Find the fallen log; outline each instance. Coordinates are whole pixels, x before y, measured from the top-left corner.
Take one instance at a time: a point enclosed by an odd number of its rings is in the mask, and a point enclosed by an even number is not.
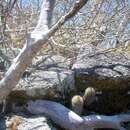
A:
[[[83,117],[81,117],[69,109],[59,103],[53,102],[54,101],[41,100],[38,100],[34,101],[30,101],[28,102],[26,107],[29,112],[33,114],[44,114],[46,115],[58,125],[68,130],[93,130],[96,128],[111,128],[117,130],[127,130],[121,126],[121,123],[126,122],[130,122],[130,114],[124,114],[112,116],[94,115],[87,116]]]

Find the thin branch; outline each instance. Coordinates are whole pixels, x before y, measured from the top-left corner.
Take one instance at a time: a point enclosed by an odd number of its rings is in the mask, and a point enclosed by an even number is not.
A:
[[[87,0],[77,0],[73,7],[68,13],[61,17],[55,25],[49,30],[48,35],[50,36],[54,34],[64,23],[77,14],[77,12],[89,1]]]

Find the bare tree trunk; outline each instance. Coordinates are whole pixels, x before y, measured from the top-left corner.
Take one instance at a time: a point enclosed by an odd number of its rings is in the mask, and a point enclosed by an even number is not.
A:
[[[33,32],[29,35],[28,35],[26,44],[24,46],[19,55],[14,59],[12,64],[8,71],[6,72],[5,76],[0,82],[0,101],[1,101],[6,98],[14,87],[16,86],[20,79],[22,75],[26,69],[31,63],[33,58],[41,48],[43,44],[45,44],[50,37],[69,19],[75,15],[80,9],[81,8],[86,4],[88,0],[77,0],[74,6],[66,15],[62,16],[60,20],[52,27],[50,28],[52,17],[53,10],[55,2],[55,0],[44,0],[43,3],[41,10],[40,17],[37,25]]]

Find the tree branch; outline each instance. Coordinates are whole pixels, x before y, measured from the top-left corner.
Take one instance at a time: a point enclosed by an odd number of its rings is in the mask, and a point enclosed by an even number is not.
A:
[[[57,23],[49,30],[48,35],[50,36],[54,34],[64,23],[77,14],[77,12],[89,1],[87,0],[77,0],[76,2],[70,11],[59,19]]]
[[[5,76],[0,82],[0,101],[1,101],[6,98],[14,87],[16,86],[22,75],[26,69],[31,63],[33,58],[41,48],[43,44],[45,44],[50,37],[68,20],[76,14],[79,10],[81,8],[86,4],[88,0],[80,0],[75,3],[74,7],[55,24],[52,28],[48,30],[49,27],[51,23],[52,16],[55,0],[44,0],[43,3],[41,10],[40,17],[37,25],[33,32],[28,36],[27,42],[24,46],[20,53],[14,60],[8,71],[6,72]]]
[[[58,103],[50,101],[44,100],[38,100],[36,101],[32,101],[28,102],[27,110],[31,113],[34,114],[43,114],[43,113],[47,115],[50,119],[52,119],[55,123],[63,128],[70,130],[93,130],[96,128],[111,128],[119,130],[125,130],[121,125],[122,122],[130,122],[130,115],[125,114],[112,116],[92,115],[84,117],[81,117],[69,109],[62,105]]]

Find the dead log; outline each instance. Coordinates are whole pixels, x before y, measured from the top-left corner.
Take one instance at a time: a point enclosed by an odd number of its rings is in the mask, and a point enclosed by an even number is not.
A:
[[[35,101],[29,101],[26,108],[27,108],[28,111],[33,114],[44,114],[46,115],[58,125],[68,130],[93,130],[96,128],[111,128],[117,130],[124,130],[126,129],[121,126],[122,121],[123,122],[129,122],[130,120],[130,114],[124,114],[112,116],[94,115],[87,116],[83,117],[81,117],[69,109],[59,103],[54,102],[45,100],[39,100]]]

